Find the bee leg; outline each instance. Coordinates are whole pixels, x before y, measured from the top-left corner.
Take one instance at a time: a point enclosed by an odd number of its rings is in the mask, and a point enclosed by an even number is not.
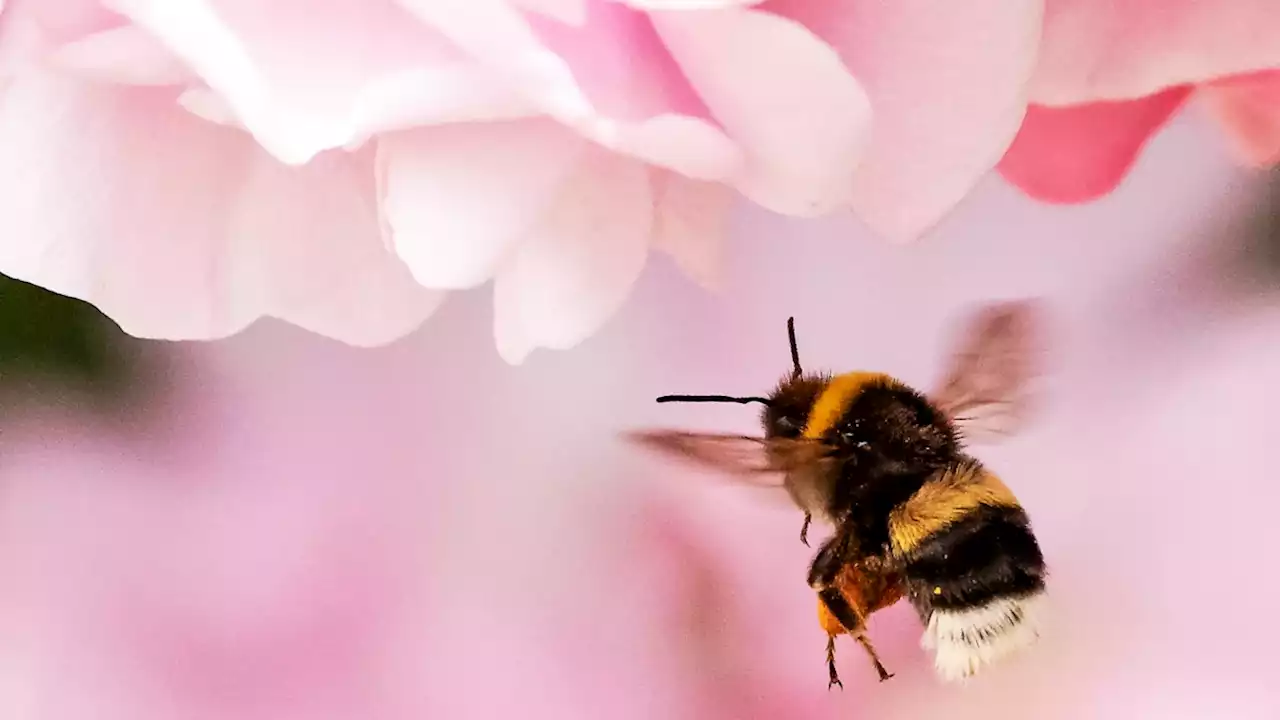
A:
[[[810,513],[806,512],[804,515],[804,520],[800,534],[801,541],[806,547],[810,546],[807,540],[807,534],[811,523],[812,517]]]
[[[858,633],[862,630],[864,624],[862,619],[836,587],[830,587],[819,592],[819,597],[831,614],[847,632]]]
[[[843,691],[843,685],[839,677],[835,662],[835,635],[828,636],[826,653],[829,676],[829,682],[828,689],[835,686],[839,686]]]
[[[832,585],[846,563],[846,557],[848,553],[848,537],[844,534],[839,534],[827,541],[820,549],[811,564],[808,579],[809,584],[813,589],[821,591]]]
[[[819,591],[819,598],[830,614],[841,625],[840,629],[861,638],[865,624],[864,620],[848,601],[837,587],[829,587]],[[836,670],[834,660],[834,645],[836,636],[829,628],[828,637],[827,657],[830,681],[829,688],[837,684],[843,689]]]
[[[882,663],[868,638],[862,633],[858,633],[855,637],[869,655],[878,673],[880,682],[893,678],[893,674],[888,672]]]

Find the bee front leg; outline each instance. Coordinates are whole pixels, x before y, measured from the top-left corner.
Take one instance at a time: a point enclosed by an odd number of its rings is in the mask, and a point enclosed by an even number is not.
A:
[[[804,520],[800,534],[801,541],[806,547],[810,546],[807,540],[807,534],[811,523],[812,517],[810,513],[806,512],[804,515]]]

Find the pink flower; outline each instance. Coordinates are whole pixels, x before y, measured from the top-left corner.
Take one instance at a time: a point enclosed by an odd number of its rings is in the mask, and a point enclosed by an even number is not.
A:
[[[495,281],[495,333],[502,356],[517,363],[536,347],[571,348],[617,311],[656,246],[698,280],[714,285],[728,209],[737,193],[776,212],[808,217],[850,207],[885,236],[910,239],[931,227],[995,163],[1017,130],[1041,21],[1039,7],[982,0],[953,11],[919,0],[891,4],[648,0],[277,0],[14,0],[3,13],[0,58],[8,84],[0,103],[0,152],[15,179],[0,204],[10,230],[0,249],[0,271],[96,303],[134,335],[201,339],[231,333],[267,314],[352,343],[379,344],[409,332],[437,306],[444,293]]]
[[[411,330],[439,303],[440,293],[420,287],[380,239],[372,149],[328,152],[302,167],[278,163],[242,131],[205,121],[182,106],[188,88],[196,82],[189,70],[143,32],[92,2],[65,0],[13,0],[0,17],[0,36],[5,84],[0,104],[0,151],[9,179],[0,198],[6,240],[0,243],[0,271],[94,303],[132,334],[160,338],[212,338],[236,332],[263,315],[272,315],[354,344],[376,344]]]
[[[1280,161],[1280,13],[1270,0],[1226,0],[1209,4],[1188,0],[1118,3],[1107,0],[1047,0],[1044,35],[1037,70],[1030,88],[1031,105],[1019,135],[998,167],[1003,176],[1034,197],[1057,202],[1080,202],[1106,195],[1120,183],[1148,141],[1166,122],[1193,100],[1203,105],[1225,130],[1235,156],[1248,165],[1265,166]]]

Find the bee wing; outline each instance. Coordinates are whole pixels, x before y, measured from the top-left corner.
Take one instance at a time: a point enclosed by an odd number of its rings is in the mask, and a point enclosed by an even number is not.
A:
[[[830,450],[828,446],[816,441],[801,439],[768,439],[751,436],[671,430],[651,430],[629,433],[628,439],[661,455],[673,457],[703,468],[715,470],[758,485],[781,486],[786,473],[804,468],[824,458]]]
[[[1040,373],[1040,354],[1042,350],[1042,316],[1038,303],[1030,299],[989,304],[973,314],[962,328],[951,359],[949,371],[932,395],[934,400],[961,428],[969,439],[992,440],[1015,433],[1026,421],[1031,403],[1031,386]]]

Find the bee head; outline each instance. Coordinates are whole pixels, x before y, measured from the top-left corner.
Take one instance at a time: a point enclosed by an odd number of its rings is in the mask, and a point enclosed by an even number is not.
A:
[[[827,376],[805,375],[800,362],[793,318],[787,320],[788,337],[793,368],[791,373],[781,381],[769,398],[762,416],[762,420],[767,438],[797,438],[802,434],[814,404],[829,380]]]
[[[782,380],[771,395],[761,417],[767,438],[798,438],[802,434],[812,409],[818,397],[829,381],[825,376],[802,375],[798,376],[792,375]]]
[[[711,402],[756,403],[766,406],[761,416],[767,438],[797,438],[802,434],[813,406],[830,378],[824,375],[805,375],[800,364],[793,318],[788,318],[787,325],[793,370],[768,397],[748,396],[741,397],[722,395],[669,395],[658,398],[658,402]]]

